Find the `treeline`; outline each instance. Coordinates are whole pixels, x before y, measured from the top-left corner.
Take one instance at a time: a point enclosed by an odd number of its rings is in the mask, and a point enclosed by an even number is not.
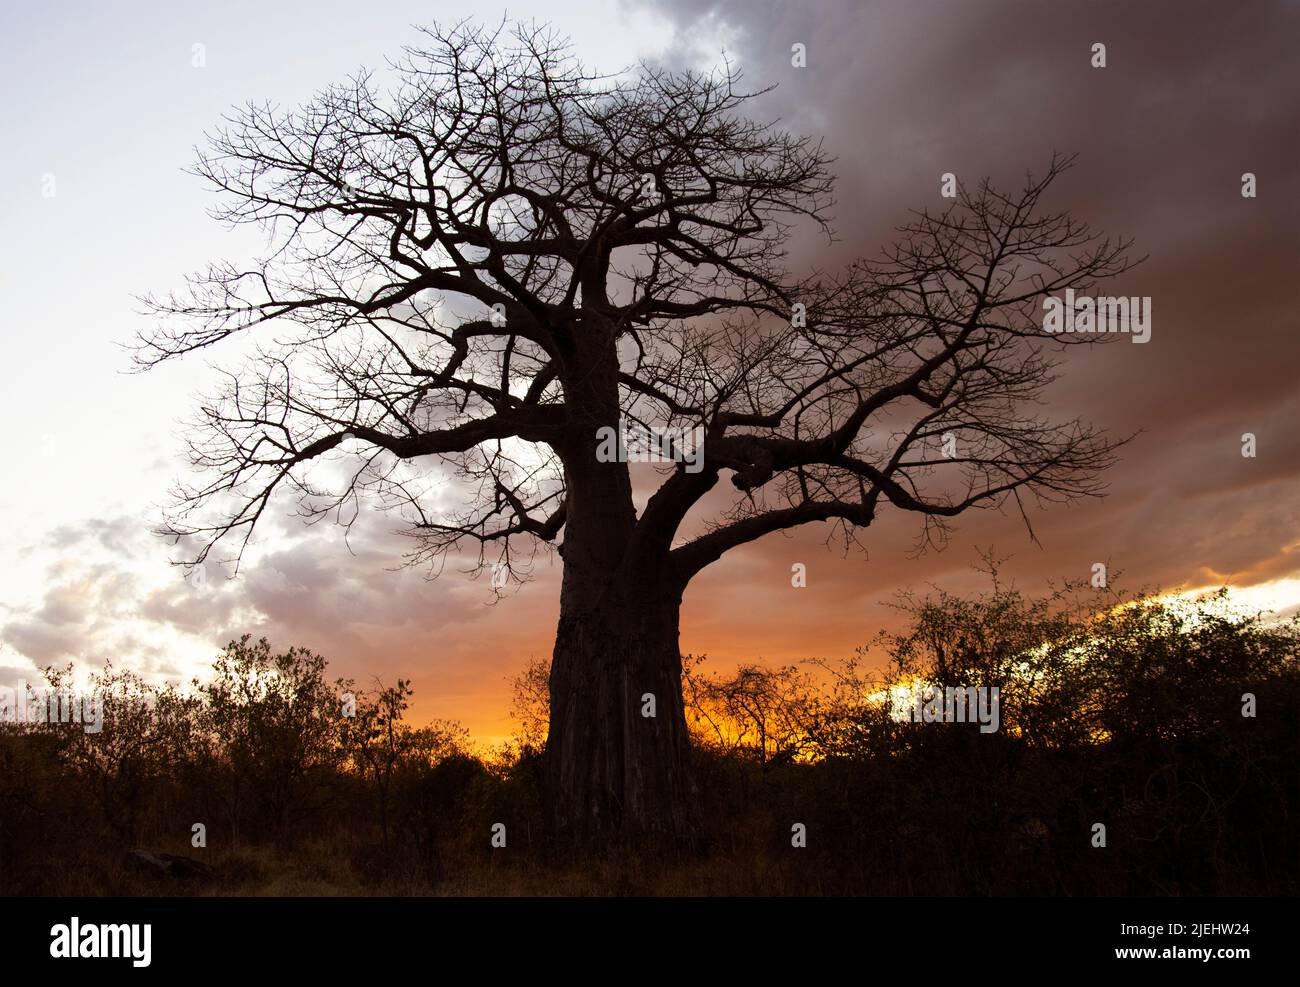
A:
[[[866,651],[816,678],[799,669],[742,669],[736,676],[694,684],[695,708],[710,736],[702,746],[707,819],[736,809],[782,867],[781,882],[788,888],[839,893],[1144,895],[1295,894],[1300,885],[1300,623],[1232,613],[1224,593],[1196,601],[1113,598],[1099,611],[1094,594],[1071,587],[1035,600],[996,582],[991,592],[965,599],[942,593],[900,601],[910,619],[906,631],[876,641],[891,663],[884,676],[866,674]],[[999,688],[1001,729],[985,735],[976,724],[900,722],[877,697],[919,681]],[[807,857],[777,852],[794,821],[808,827]],[[721,727],[714,728],[708,709],[722,709]],[[723,827],[721,843],[734,848],[737,838]]]
[[[0,890],[4,893],[441,893],[1293,894],[1300,889],[1299,624],[1230,613],[1223,595],[1198,601],[1098,598],[1071,587],[1037,599],[997,582],[981,596],[900,597],[908,625],[845,661],[710,674],[702,657],[687,657],[684,690],[695,751],[701,838],[691,853],[625,848],[596,859],[570,860],[544,840],[540,779],[546,728],[546,664],[534,661],[515,679],[516,742],[484,752],[453,722],[414,726],[404,719],[412,691],[406,680],[368,690],[328,676],[325,658],[299,648],[277,654],[265,640],[234,641],[218,656],[210,676],[186,689],[151,686],[132,674],[108,667],[93,682],[106,701],[98,733],[74,724],[4,724],[0,729]],[[983,734],[976,724],[901,721],[890,701],[923,682],[999,689],[999,730]],[[141,845],[211,863],[214,877],[195,888],[134,873],[125,852]],[[50,686],[67,689],[71,670],[49,669]]]
[[[142,844],[198,858],[232,858],[236,877],[258,877],[258,861],[275,871],[313,855],[380,881],[400,867],[418,883],[437,882],[443,854],[456,851],[475,819],[484,827],[503,795],[499,783],[508,766],[472,753],[465,730],[450,721],[416,727],[403,720],[413,690],[404,680],[366,692],[349,679],[328,680],[326,659],[300,647],[276,653],[267,641],[244,636],[217,656],[210,676],[185,689],[147,684],[139,676],[110,667],[92,677],[90,693],[102,703],[102,720],[92,731],[75,722],[5,723],[0,733],[0,886],[8,893],[113,891],[131,876],[123,870],[124,851]],[[45,671],[54,694],[75,695],[70,668]]]

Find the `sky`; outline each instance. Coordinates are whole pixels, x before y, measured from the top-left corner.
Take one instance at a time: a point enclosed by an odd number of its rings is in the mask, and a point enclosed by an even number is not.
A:
[[[1128,585],[1175,590],[1229,584],[1244,602],[1290,612],[1300,606],[1300,333],[1293,296],[1300,281],[1300,6],[1294,3],[1225,4],[1024,2],[706,3],[681,2],[511,4],[509,16],[553,22],[592,68],[614,72],[640,59],[705,68],[727,53],[755,89],[775,84],[754,113],[825,138],[838,174],[835,245],[795,238],[792,264],[828,267],[881,250],[910,208],[937,207],[941,174],[1014,184],[1058,150],[1081,155],[1054,200],[1101,229],[1133,237],[1149,260],[1114,286],[1118,293],[1152,297],[1152,341],[1078,350],[1049,396],[1056,417],[1084,416],[1119,433],[1138,433],[1109,474],[1109,497],[1034,515],[1035,545],[1018,517],[984,512],[962,518],[946,552],[910,557],[915,527],[893,514],[865,533],[866,555],[830,552],[816,527],[771,537],[732,553],[693,582],[684,604],[681,647],[718,667],[844,656],[898,619],[885,603],[904,586],[973,590],[981,548],[1009,557],[1005,570],[1030,592],[1104,562]],[[208,218],[209,192],[185,170],[224,111],[251,98],[289,105],[416,40],[412,24],[474,17],[493,23],[508,11],[480,3],[310,3],[167,3],[6,5],[0,15],[0,131],[7,151],[0,158],[0,324],[6,363],[0,455],[0,685],[33,679],[43,665],[73,663],[84,672],[110,661],[156,679],[189,679],[229,640],[245,632],[323,652],[335,673],[369,683],[409,677],[416,688],[415,718],[454,717],[487,741],[509,734],[509,680],[530,658],[549,654],[558,610],[559,562],[539,565],[532,582],[501,600],[454,559],[437,578],[399,566],[403,543],[388,515],[363,516],[352,531],[300,524],[289,505],[269,522],[238,578],[186,579],[175,549],[154,533],[173,482],[184,475],[182,421],[214,378],[203,358],[133,374],[125,344],[148,323],[136,297],[173,288],[205,262],[257,248],[257,242]],[[807,589],[789,585],[793,562],[808,566]],[[1257,197],[1241,197],[1244,172],[1256,174]],[[1106,67],[1091,66],[1093,44],[1106,44]],[[1256,436],[1256,456],[1241,456],[1245,432]],[[806,66],[792,65],[793,44],[806,46]]]

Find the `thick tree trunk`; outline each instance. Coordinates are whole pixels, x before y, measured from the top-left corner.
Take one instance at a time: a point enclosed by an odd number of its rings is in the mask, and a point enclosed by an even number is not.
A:
[[[600,461],[598,428],[619,428],[618,362],[614,328],[592,313],[584,347],[566,355],[564,378],[569,427],[559,450],[565,466],[566,504],[561,610],[550,676],[550,726],[547,747],[546,809],[555,834],[563,841],[584,843],[619,836],[663,836],[689,841],[694,833],[688,743],[682,696],[678,631],[681,589],[668,575],[666,546],[655,552],[636,540],[637,521],[627,463]]]
[[[616,582],[590,607],[574,607],[561,613],[551,672],[551,719],[548,746],[548,807],[555,830],[566,841],[587,842],[615,835],[668,837],[677,842],[689,842],[695,833],[688,739],[681,689],[681,660],[678,645],[679,594],[650,584],[624,585]]]

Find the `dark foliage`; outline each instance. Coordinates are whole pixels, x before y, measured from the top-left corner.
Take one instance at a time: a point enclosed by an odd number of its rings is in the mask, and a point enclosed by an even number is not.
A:
[[[699,658],[687,661],[686,692],[705,833],[693,855],[617,844],[584,859],[567,858],[545,840],[538,728],[548,714],[535,689],[542,664],[517,679],[520,744],[484,755],[454,723],[413,727],[402,720],[410,684],[355,693],[351,681],[326,681],[324,659],[298,648],[276,655],[266,642],[234,641],[216,660],[213,677],[186,693],[107,668],[94,683],[107,698],[102,732],[88,733],[77,724],[5,724],[0,731],[0,890],[7,894],[256,893],[767,893],[1164,895],[1295,894],[1300,887],[1300,806],[1298,625],[1230,613],[1222,596],[1201,600],[1080,600],[1075,589],[1032,600],[995,582],[991,592],[975,598],[903,598],[909,628],[877,642],[892,662],[887,673],[867,674],[866,649],[849,662],[777,669],[746,665],[728,677],[706,674]],[[982,734],[977,724],[901,722],[882,699],[892,689],[935,680],[1000,687],[1000,729]],[[202,882],[171,880],[130,865],[140,844],[159,859],[197,859],[213,869]],[[794,824],[806,826],[807,847],[790,844]],[[1095,823],[1106,825],[1107,846],[1092,846]],[[204,824],[207,846],[192,846],[193,824]],[[490,845],[497,823],[506,826],[506,848]],[[50,669],[50,683],[67,687],[70,671]],[[1256,716],[1242,715],[1247,692],[1255,697]]]

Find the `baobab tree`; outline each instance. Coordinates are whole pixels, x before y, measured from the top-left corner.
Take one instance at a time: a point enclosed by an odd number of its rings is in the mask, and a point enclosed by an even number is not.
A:
[[[1068,215],[1043,211],[1039,200],[1069,159],[1058,159],[1012,196],[981,182],[936,214],[918,213],[886,255],[833,274],[791,274],[783,246],[798,223],[831,234],[832,161],[818,141],[748,117],[737,71],[672,73],[649,65],[610,78],[592,74],[545,27],[431,29],[390,66],[383,86],[363,72],[292,110],[248,104],[209,137],[195,170],[219,193],[218,219],[262,227],[271,245],[255,263],[214,263],[179,292],[146,300],[160,318],[136,351],[145,367],[254,334],[221,394],[203,402],[190,444],[198,479],[180,487],[167,531],[195,539],[194,564],[222,543],[236,560],[275,497],[291,496],[307,516],[353,518],[361,505],[397,512],[413,539],[409,562],[439,567],[449,552],[525,579],[538,546],[553,547],[564,569],[551,671],[546,809],[559,835],[583,839],[616,833],[690,835],[692,799],[678,640],[680,603],[691,578],[729,551],[775,532],[817,523],[850,540],[886,509],[917,515],[924,543],[943,538],[946,521],[968,509],[1095,495],[1116,443],[1079,421],[1054,423],[1027,411],[1053,376],[1061,349],[1096,337],[1050,335],[1041,328],[1041,300],[1124,271],[1127,243],[1099,237]],[[603,440],[638,428],[700,440],[691,460],[633,468],[626,445]],[[346,463],[346,480],[327,489],[308,473],[319,462]],[[656,486],[638,511],[633,480]]]

